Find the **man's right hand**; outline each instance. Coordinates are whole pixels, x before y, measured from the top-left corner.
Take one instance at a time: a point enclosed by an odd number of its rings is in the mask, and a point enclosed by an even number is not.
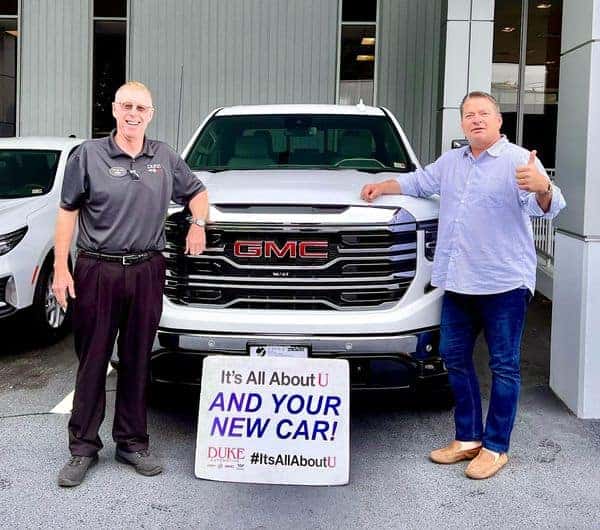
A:
[[[72,276],[67,266],[56,266],[55,264],[52,288],[53,292],[60,306],[66,311],[68,303],[67,300],[67,295],[75,299],[75,290]]]
[[[382,195],[383,191],[382,187],[382,183],[370,183],[365,185],[364,185],[361,191],[360,198],[368,202],[371,202],[381,195]]]

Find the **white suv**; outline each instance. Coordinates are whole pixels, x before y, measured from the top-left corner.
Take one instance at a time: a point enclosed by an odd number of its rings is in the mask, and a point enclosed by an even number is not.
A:
[[[207,231],[207,250],[202,256],[185,256],[183,250],[190,212],[173,208],[167,220],[167,274],[163,312],[158,335],[162,348],[155,352],[153,380],[198,383],[200,375],[199,359],[208,354],[287,355],[348,358],[354,388],[416,388],[432,384],[437,387],[447,384],[447,374],[437,352],[442,291],[431,286],[430,277],[437,233],[438,200],[386,195],[369,205],[359,198],[362,185],[415,169],[419,164],[400,126],[388,110],[361,105],[355,106],[317,105],[238,106],[216,110],[203,122],[184,151],[183,157],[208,188],[211,206]]]
[[[51,341],[61,336],[68,324],[69,316],[58,305],[51,291],[53,272],[53,240],[56,214],[59,206],[61,189],[66,160],[73,149],[84,140],[79,139],[40,137],[0,139],[0,319],[31,306],[33,324],[45,340]]]

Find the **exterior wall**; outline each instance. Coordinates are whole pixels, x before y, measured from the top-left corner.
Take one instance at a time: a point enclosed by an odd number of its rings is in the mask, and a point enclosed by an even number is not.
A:
[[[448,0],[447,18],[445,26],[446,41],[445,46],[445,55],[442,59],[444,65],[444,89],[442,114],[441,151],[447,151],[451,146],[451,140],[464,137],[460,124],[460,103],[465,94],[471,91],[479,90],[491,92],[493,35],[493,22],[494,0]]]
[[[428,0],[424,2],[416,2],[412,0],[380,0],[379,7],[377,86],[377,104],[386,107],[396,115],[405,130],[418,157],[423,164],[433,161],[440,153],[439,115],[440,109],[439,91],[443,80],[440,59],[443,55],[442,28],[442,21],[445,17],[445,2],[441,0]]]
[[[78,0],[21,0],[21,60],[19,100],[19,135],[67,135],[74,134],[80,137],[89,136],[91,107],[90,98],[91,76],[90,52],[91,24],[90,2]]]
[[[157,110],[149,134],[164,140],[180,150],[209,111],[218,106],[253,103],[334,103],[336,81],[336,56],[338,33],[338,0],[295,0],[291,2],[275,0],[131,0],[129,77],[146,83],[152,89]],[[178,139],[178,123],[180,84],[182,89],[181,121]]]
[[[219,106],[255,103],[334,103],[337,81],[339,0],[130,0],[128,78],[142,80],[152,89],[157,110],[148,134],[165,140],[179,151],[208,112]],[[78,0],[22,0],[19,117],[20,135],[75,135],[87,137],[91,134],[92,27],[90,2]],[[422,162],[431,162],[439,153],[443,48],[442,23],[445,19],[446,0],[379,0],[378,28],[377,103],[390,109],[400,120]]]
[[[600,214],[595,200],[598,196],[600,164],[597,153],[600,142],[600,103],[597,96],[600,92],[600,0],[580,0],[564,3],[561,50],[560,93],[558,116],[557,169],[558,183],[566,197],[567,207],[558,219],[558,228],[555,246],[555,259],[550,373],[550,386],[572,411],[582,418],[600,418],[600,327],[597,322],[600,308]]]

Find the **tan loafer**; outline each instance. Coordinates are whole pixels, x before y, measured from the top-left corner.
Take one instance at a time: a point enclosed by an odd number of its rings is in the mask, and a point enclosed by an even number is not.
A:
[[[446,447],[432,451],[429,456],[430,460],[439,464],[453,464],[465,460],[469,460],[475,458],[479,453],[481,448],[480,446],[472,449],[462,450],[459,441],[454,440]]]
[[[497,473],[508,461],[508,457],[506,453],[501,453],[497,456],[490,452],[482,448],[477,457],[470,462],[465,471],[466,476],[472,479],[486,479],[491,477]]]

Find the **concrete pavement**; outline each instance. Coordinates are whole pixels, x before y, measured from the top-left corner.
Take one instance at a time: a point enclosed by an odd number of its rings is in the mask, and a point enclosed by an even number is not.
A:
[[[99,465],[91,470],[83,486],[68,490],[56,487],[56,473],[67,458],[66,416],[48,413],[72,388],[76,366],[71,337],[48,349],[36,344],[28,331],[26,319],[0,322],[0,526],[20,528],[52,527],[73,528],[285,528],[479,528],[596,528],[600,526],[600,422],[579,420],[566,409],[548,388],[550,302],[536,296],[531,308],[523,343],[523,388],[509,464],[497,477],[487,481],[471,481],[463,476],[465,463],[452,466],[435,466],[425,457],[432,448],[445,444],[454,433],[451,412],[411,403],[394,394],[353,395],[352,403],[350,484],[342,487],[313,487],[231,484],[197,480],[192,474],[198,393],[165,388],[156,397],[148,414],[153,449],[165,459],[165,473],[155,478],[140,477],[130,468],[114,462],[114,448],[110,435],[115,379],[114,373],[107,378],[108,414],[101,433],[105,444]],[[489,379],[486,374],[487,354],[482,340],[477,345],[478,370],[482,375],[482,390],[489,393]]]

